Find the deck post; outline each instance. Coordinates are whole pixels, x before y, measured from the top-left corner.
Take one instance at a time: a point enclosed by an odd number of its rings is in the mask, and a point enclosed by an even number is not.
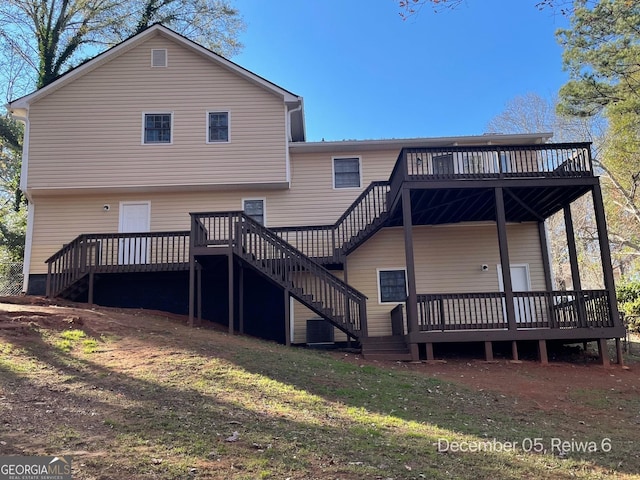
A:
[[[93,306],[94,302],[94,272],[91,270],[89,273],[88,283],[89,281],[88,290],[88,302],[89,306]]]
[[[200,264],[196,264],[197,290],[196,294],[197,304],[197,324],[199,327],[202,323],[202,267]]]
[[[553,291],[553,284],[551,274],[551,270],[550,266],[551,264],[546,232],[545,223],[544,221],[539,221],[538,224],[539,239],[540,243],[543,266],[543,270],[544,274],[546,291],[550,292]]]
[[[512,360],[516,362],[520,361],[519,360],[519,356],[518,351],[517,342],[518,341],[514,340],[511,342],[512,346]]]
[[[235,289],[234,278],[234,215],[230,213],[228,215],[228,269],[228,328],[230,336],[234,334],[234,293]],[[241,228],[239,223],[243,220],[239,217],[237,220],[237,229]],[[240,242],[240,234],[238,234],[237,242]]]
[[[406,308],[407,310],[407,321],[409,333],[415,333],[419,332],[419,328],[417,314],[417,298],[414,257],[413,245],[412,224],[412,209],[411,204],[410,189],[403,187],[402,192],[403,227],[404,231],[406,266],[406,277],[408,292]],[[412,360],[416,361],[420,359],[415,357],[414,353],[416,349],[411,349],[412,356]]]
[[[610,361],[607,343],[607,339],[601,338],[597,340],[598,345],[599,359],[601,364],[605,367],[610,367]]]
[[[617,306],[615,286],[608,235],[605,216],[601,189],[599,184],[595,184],[592,190],[593,204],[600,250],[601,254],[601,261],[603,270],[604,284],[605,288],[608,292],[608,301],[612,324],[615,326],[621,325],[619,314]]]
[[[492,342],[490,341],[486,341],[484,342],[485,356],[485,361],[490,362],[494,361],[493,353]]]
[[[239,285],[238,295],[239,299],[238,304],[239,330],[240,334],[244,334],[244,268],[240,264],[239,269],[238,281]]]
[[[574,228],[570,205],[566,205],[564,208],[564,217],[566,234],[569,257],[572,279],[573,288],[576,297],[575,300],[577,309],[578,321],[578,327],[585,327],[587,325],[585,312],[583,303],[581,283],[575,238]]]
[[[228,319],[228,330],[230,335],[234,335],[234,291],[235,287],[234,282],[234,269],[233,252],[230,247],[228,254]]]
[[[624,361],[622,347],[620,338],[616,338],[615,340],[616,346],[616,361],[620,366],[624,366]]]
[[[426,357],[427,361],[432,361],[435,359],[434,354],[433,343],[429,342],[430,343],[426,343]]]
[[[189,307],[189,324],[192,328],[194,326],[195,280],[195,257],[194,253],[195,243],[195,235],[197,230],[196,221],[193,214],[191,214],[191,223],[189,255]]]
[[[548,360],[547,347],[546,340],[542,339],[538,341],[538,347],[539,359],[542,365],[548,365]]]
[[[285,288],[284,291],[284,311],[285,343],[286,346],[291,346],[291,330],[290,319],[291,321],[290,314],[291,313],[290,306],[290,294],[289,289]]]
[[[503,286],[505,297],[505,308],[507,316],[507,321],[509,330],[517,330],[515,315],[514,299],[509,259],[507,233],[506,228],[506,220],[503,191],[502,187],[495,187],[495,200],[496,220],[498,235],[498,239],[501,267],[503,282]]]
[[[51,298],[52,294],[52,262],[48,262],[47,270],[46,285],[46,296],[47,298]]]

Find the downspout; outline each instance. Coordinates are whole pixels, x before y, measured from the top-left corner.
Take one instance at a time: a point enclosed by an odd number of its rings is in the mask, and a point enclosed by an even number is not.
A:
[[[27,214],[27,227],[26,231],[23,264],[23,283],[22,292],[28,291],[30,266],[32,247],[33,230],[35,205],[27,192],[27,182],[28,168],[29,150],[30,124],[28,116],[29,110],[25,109],[26,114],[24,116],[15,114],[7,104],[6,108],[10,112],[12,117],[23,123],[25,127],[23,141],[23,146],[21,168],[19,189],[24,193],[28,201]]]
[[[286,153],[286,180],[289,185],[291,184],[291,174],[290,161],[289,144],[292,140],[292,114],[302,110],[302,102],[300,101],[299,105],[295,108],[288,111],[287,120],[287,130]]]

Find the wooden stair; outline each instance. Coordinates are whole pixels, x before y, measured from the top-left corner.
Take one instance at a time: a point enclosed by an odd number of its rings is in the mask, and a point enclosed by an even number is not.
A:
[[[360,339],[362,348],[361,352],[364,358],[371,360],[398,361],[411,361],[412,359],[410,351],[403,336],[392,336],[370,337]]]

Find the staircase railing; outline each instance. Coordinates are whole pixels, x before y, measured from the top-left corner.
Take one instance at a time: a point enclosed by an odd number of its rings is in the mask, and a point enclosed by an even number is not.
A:
[[[82,234],[66,245],[47,260],[48,268],[46,292],[47,296],[55,298],[90,272],[106,273],[156,271],[187,269],[189,261],[189,231],[171,232]]]
[[[322,264],[342,263],[347,253],[371,235],[380,224],[386,219],[387,210],[387,194],[389,190],[389,182],[379,181],[370,184],[354,201],[351,205],[335,223],[330,225],[282,227],[274,227],[270,230],[308,256]]]
[[[194,238],[194,247],[220,246],[224,244],[231,245],[235,254],[276,283],[289,290],[290,294],[308,308],[329,321],[344,332],[355,337],[366,336],[366,303],[367,297],[335,276],[326,269],[272,231],[256,222],[242,212],[215,212],[213,213],[192,213],[192,226],[196,231]]]

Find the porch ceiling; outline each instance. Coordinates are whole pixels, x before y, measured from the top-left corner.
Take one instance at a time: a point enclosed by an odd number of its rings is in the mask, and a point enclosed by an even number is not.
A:
[[[412,221],[414,225],[432,225],[465,222],[495,221],[495,196],[493,188],[447,188],[445,189],[411,189]],[[509,222],[517,222],[536,221],[547,218],[588,192],[591,187],[587,185],[554,185],[542,187],[503,187],[506,219]],[[402,205],[398,201],[398,206],[391,215],[391,225],[402,225]]]

